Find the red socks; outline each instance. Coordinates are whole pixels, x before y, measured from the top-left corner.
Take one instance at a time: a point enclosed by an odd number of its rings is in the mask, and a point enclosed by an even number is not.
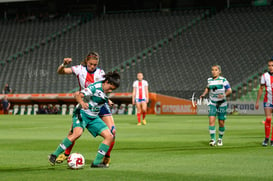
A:
[[[141,123],[141,113],[137,113],[138,124],[139,123]]]
[[[146,112],[143,112],[142,115],[142,119],[144,120],[146,116]]]
[[[111,144],[108,151],[107,152],[105,156],[108,157],[110,157],[110,154],[114,146],[115,142],[115,139]]]
[[[265,125],[265,138],[269,138],[271,129],[271,118],[266,118]]]
[[[72,149],[75,143],[75,141],[73,141],[71,145],[66,149],[64,154],[67,156],[70,155]]]

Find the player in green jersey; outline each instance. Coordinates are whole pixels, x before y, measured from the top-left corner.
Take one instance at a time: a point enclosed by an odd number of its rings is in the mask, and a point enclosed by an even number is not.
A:
[[[218,147],[223,145],[223,141],[222,140],[225,130],[225,126],[226,114],[227,106],[226,97],[232,93],[232,90],[229,83],[226,78],[222,77],[221,74],[221,67],[218,65],[213,65],[211,68],[212,77],[207,80],[208,84],[200,98],[203,98],[208,92],[209,94],[209,129],[210,137],[211,139],[209,143],[210,146],[216,146],[216,130],[215,126],[216,116],[218,116],[219,128],[219,135],[217,143]]]
[[[78,103],[77,108],[73,113],[72,128],[72,134],[67,136],[52,154],[49,155],[49,161],[52,166],[56,164],[56,159],[65,149],[71,145],[73,141],[77,140],[82,134],[85,128],[87,127],[89,132],[95,137],[98,135],[102,136],[104,139],[100,145],[96,157],[92,163],[90,167],[97,168],[104,168],[108,167],[108,165],[101,163],[103,158],[107,152],[113,140],[113,136],[106,124],[104,123],[98,115],[101,107],[108,102],[107,94],[119,87],[120,83],[120,75],[115,72],[110,72],[104,76],[105,80],[94,83],[90,85],[82,91],[75,93],[75,98]]]

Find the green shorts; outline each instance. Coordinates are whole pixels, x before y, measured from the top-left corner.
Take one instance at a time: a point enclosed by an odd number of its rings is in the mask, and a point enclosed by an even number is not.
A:
[[[209,105],[209,116],[215,116],[216,118],[216,114],[218,116],[218,120],[226,120],[227,106],[221,106],[221,107],[214,105]]]
[[[75,127],[80,127],[84,129],[87,128],[88,131],[95,137],[101,134],[101,132],[107,129],[109,129],[105,123],[103,122],[99,116],[93,117],[88,116],[87,114],[81,111],[81,112],[77,114],[73,114],[72,121],[73,121],[72,130],[72,132]]]

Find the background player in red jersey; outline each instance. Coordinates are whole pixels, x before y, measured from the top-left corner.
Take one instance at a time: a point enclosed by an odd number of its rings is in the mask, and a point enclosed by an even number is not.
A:
[[[267,146],[268,145],[271,129],[272,112],[273,104],[272,100],[273,84],[273,56],[268,62],[268,72],[265,73],[261,76],[260,87],[257,94],[257,98],[255,108],[258,109],[259,107],[259,101],[262,95],[264,89],[265,87],[265,94],[263,102],[265,115],[266,117],[265,124],[265,138],[262,144],[263,146]],[[272,147],[273,145],[273,133],[271,136],[271,140],[270,143]]]
[[[137,79],[139,80],[134,81],[133,85],[132,102],[133,105],[136,104],[137,110],[137,117],[138,121],[137,125],[141,125],[141,112],[142,114],[142,122],[145,126],[146,124],[146,120],[145,120],[147,109],[147,103],[149,102],[149,98],[148,83],[146,80],[143,80],[143,75],[140,71],[137,75]]]

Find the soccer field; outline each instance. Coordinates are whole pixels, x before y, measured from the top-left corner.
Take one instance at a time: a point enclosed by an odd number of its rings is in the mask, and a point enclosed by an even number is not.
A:
[[[209,147],[208,119],[207,116],[165,116],[147,115],[147,126],[136,126],[136,116],[114,116],[117,129],[117,133],[116,144],[112,152],[110,168],[106,169],[98,169],[90,168],[91,160],[95,158],[98,146],[103,139],[99,137],[95,139],[86,130],[83,135],[76,143],[72,152],[78,152],[83,154],[86,160],[86,164],[83,170],[70,170],[65,163],[53,167],[49,165],[47,158],[48,154],[52,153],[67,134],[71,124],[71,116],[50,115],[28,116],[7,116],[1,115],[0,120],[0,177],[2,181],[15,180],[23,180],[27,181],[32,180],[38,181],[49,180],[112,180],[124,181],[163,180],[240,180],[273,180],[273,174],[272,170],[273,162],[273,147],[262,147],[261,144],[264,138],[264,127],[262,123],[264,116],[230,116],[227,118],[225,135],[223,141],[224,147]]]

